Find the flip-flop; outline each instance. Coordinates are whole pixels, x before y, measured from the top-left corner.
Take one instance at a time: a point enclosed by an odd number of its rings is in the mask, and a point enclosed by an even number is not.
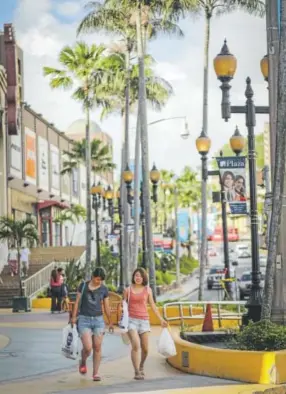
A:
[[[134,379],[137,380],[144,380],[144,376],[139,372],[137,373],[135,373]]]
[[[93,377],[93,381],[97,382],[101,381],[101,377],[98,375],[94,375]]]
[[[85,375],[87,372],[87,366],[82,364],[81,360],[79,366],[79,372],[80,374]]]

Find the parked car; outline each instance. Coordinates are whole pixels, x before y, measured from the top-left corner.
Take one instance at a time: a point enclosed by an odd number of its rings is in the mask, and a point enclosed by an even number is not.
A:
[[[247,250],[244,251],[239,254],[241,255],[238,255],[238,258],[242,259],[243,258],[251,258],[251,253]]]
[[[235,251],[237,255],[237,256],[239,259],[244,252],[249,252],[249,246],[246,244],[238,244],[236,247]]]
[[[252,283],[252,275],[251,271],[245,271],[239,280],[239,294],[240,300],[244,300],[244,298],[249,296],[250,294]],[[263,290],[264,287],[265,273],[261,273],[261,278],[260,286]]]
[[[221,282],[225,277],[225,269],[223,265],[219,265],[221,266],[215,266],[211,268],[207,276],[207,289],[210,290],[216,287],[221,287]],[[235,272],[234,268],[231,268],[230,271],[230,277],[234,277],[235,276]]]

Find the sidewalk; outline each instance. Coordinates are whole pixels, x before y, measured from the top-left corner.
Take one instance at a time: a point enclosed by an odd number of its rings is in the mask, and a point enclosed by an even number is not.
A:
[[[181,285],[180,288],[169,291],[157,297],[157,301],[159,302],[163,302],[168,300],[172,301],[173,300],[184,298],[186,297],[198,289],[198,276],[199,270],[198,268],[193,271],[193,272],[186,282]]]
[[[0,341],[2,335],[10,340],[8,346],[0,351],[0,382],[1,392],[8,394],[14,394],[19,392],[23,394],[50,394],[54,393],[63,394],[94,394],[94,390],[99,390],[100,394],[119,393],[153,393],[179,394],[187,393],[198,394],[219,393],[226,394],[251,393],[253,389],[263,388],[260,386],[242,385],[236,382],[200,376],[185,374],[170,367],[162,356],[157,353],[156,343],[161,331],[160,327],[153,327],[150,339],[150,353],[146,365],[146,381],[134,381],[129,353],[130,348],[122,343],[119,331],[112,335],[106,335],[104,340],[103,361],[100,371],[103,380],[99,383],[91,382],[90,361],[88,366],[89,370],[87,377],[81,377],[77,371],[77,362],[65,359],[60,353],[61,329],[66,323],[66,315],[51,315],[47,313],[27,313],[25,314],[0,314]],[[41,327],[46,324],[45,330]]]

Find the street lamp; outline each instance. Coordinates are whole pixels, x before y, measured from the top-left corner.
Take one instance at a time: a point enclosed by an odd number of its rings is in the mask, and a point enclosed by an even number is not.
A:
[[[218,78],[222,83],[221,87],[222,93],[222,101],[221,105],[222,117],[226,122],[230,118],[232,113],[242,114],[246,114],[246,124],[248,131],[248,154],[249,168],[250,190],[250,207],[251,229],[252,270],[252,278],[251,295],[246,305],[248,312],[243,319],[243,324],[247,324],[250,319],[255,322],[260,320],[262,299],[261,294],[260,281],[261,273],[260,275],[259,253],[258,230],[257,195],[256,184],[256,163],[255,140],[254,129],[256,122],[255,117],[256,113],[265,114],[269,114],[269,107],[255,107],[253,100],[253,91],[250,78],[246,78],[246,92],[245,90],[246,104],[243,106],[231,106],[229,93],[231,86],[229,83],[236,71],[236,60],[234,56],[230,54],[227,44],[226,39],[220,53],[214,60],[214,67]]]
[[[99,224],[98,209],[99,211],[101,205],[102,191],[102,187],[100,181],[97,185],[93,185],[90,192],[93,198],[92,202],[92,206],[95,211],[95,217],[96,237],[96,248],[97,266],[101,266],[100,249],[100,239]]]
[[[147,262],[146,233],[145,212],[144,207],[143,190],[143,186],[141,181],[140,190],[140,205],[141,215],[140,215],[142,230],[142,268],[147,269],[149,265]],[[153,185],[152,190],[152,194],[151,199],[156,203],[158,198],[157,195],[157,190],[161,175],[159,171],[154,164],[150,172],[149,177],[152,184]],[[132,187],[131,185],[134,178],[132,171],[129,169],[128,165],[123,173],[123,180],[125,181],[127,189],[127,198],[130,205],[133,203],[133,198]],[[154,297],[156,297],[156,285],[151,285]],[[155,282],[150,280],[150,283],[155,283]]]
[[[207,180],[208,176],[207,159],[207,155],[210,149],[211,145],[211,141],[209,137],[205,133],[203,129],[201,133],[196,140],[196,146],[198,151],[201,156],[202,164],[202,176],[201,187],[202,209],[202,238],[200,256],[200,272],[199,295],[199,300],[201,301],[203,300],[204,284],[205,271],[207,248]]]
[[[237,125],[234,132],[229,141],[232,150],[237,156],[241,154],[245,147],[245,140],[243,136],[240,133],[240,132]]]
[[[260,63],[261,71],[265,81],[268,82],[269,72],[269,59],[268,55],[265,55],[262,59]]]
[[[106,198],[108,202],[109,214],[109,215],[111,219],[111,233],[114,234],[114,232],[115,228],[119,228],[119,255],[120,267],[119,284],[118,293],[122,295],[124,288],[124,282],[123,259],[123,248],[122,225],[122,212],[121,207],[120,190],[118,190],[114,195],[114,192],[111,187],[110,185],[107,189],[106,194]],[[119,224],[118,226],[114,225],[114,214],[118,212],[119,218]],[[113,200],[115,196],[117,200],[117,207],[114,207],[114,202]]]

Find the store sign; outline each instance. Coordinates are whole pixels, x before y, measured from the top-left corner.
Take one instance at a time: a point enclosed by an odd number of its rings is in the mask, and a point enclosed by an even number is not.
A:
[[[55,146],[50,144],[51,169],[51,189],[52,193],[58,194],[58,193],[60,189],[60,170],[59,153],[59,149]]]
[[[28,182],[34,185],[36,185],[37,181],[37,176],[36,155],[36,135],[33,131],[26,127],[25,128],[25,177]]]
[[[49,191],[49,170],[48,149],[48,144],[47,140],[39,136],[38,137],[38,171],[39,180],[38,184],[40,188],[46,191]]]
[[[22,177],[22,137],[20,132],[18,135],[11,135],[10,138],[10,174],[16,177],[21,179]]]

